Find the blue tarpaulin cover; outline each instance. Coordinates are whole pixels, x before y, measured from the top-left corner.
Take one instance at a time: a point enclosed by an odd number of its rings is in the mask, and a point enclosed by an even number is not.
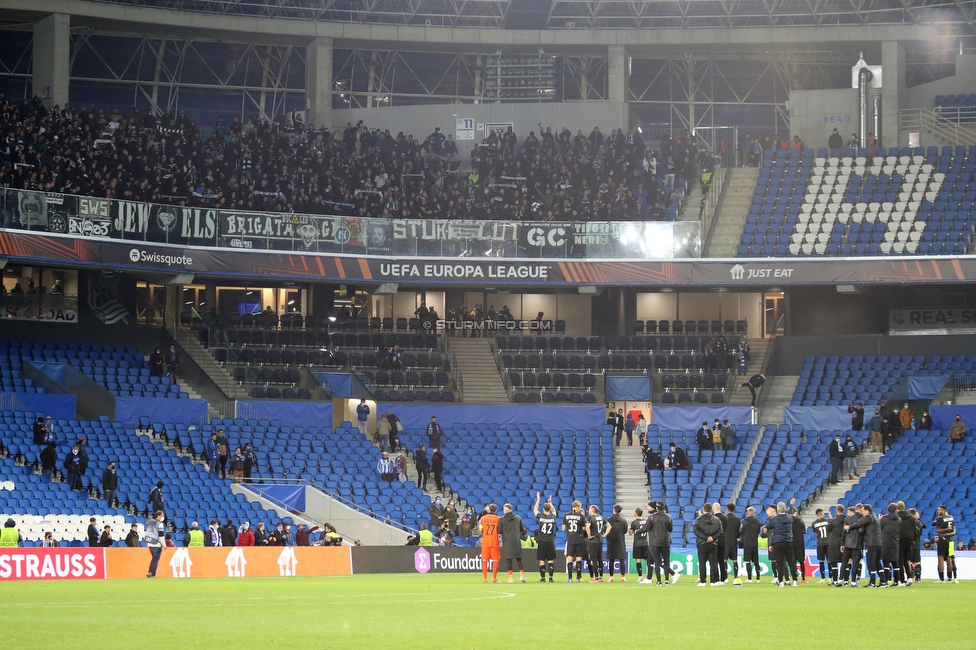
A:
[[[208,413],[208,401],[201,399],[175,399],[132,397],[116,397],[116,420],[125,423],[137,423],[141,416],[148,416],[152,422],[167,422],[198,426],[207,421]]]
[[[283,426],[300,426],[304,427],[315,426],[322,428],[328,428],[332,426],[332,404],[327,402],[302,401],[238,400],[236,412],[237,416],[247,419],[278,419]]]
[[[2,395],[12,395],[15,400],[19,400],[23,405],[25,410],[32,411],[45,417],[49,416],[55,419],[76,419],[76,397],[72,394],[31,393],[21,392],[9,392]]]
[[[371,400],[375,398],[369,390],[355,374],[346,372],[348,373],[312,373],[315,378],[329,393],[332,398],[341,398],[364,399]]]
[[[603,406],[549,405],[530,406],[509,404],[471,404],[465,405],[382,403],[376,407],[376,415],[391,412],[397,415],[405,428],[426,429],[432,415],[436,416],[439,424],[445,429],[457,424],[473,423],[518,424],[541,424],[544,430],[600,430],[606,422],[606,411]]]
[[[658,426],[661,430],[678,431],[696,431],[704,421],[710,424],[716,419],[723,421],[728,418],[733,425],[748,425],[751,421],[751,407],[743,406],[660,406],[655,405],[652,410],[652,423]]]
[[[59,384],[63,386],[66,384],[66,378],[65,363],[33,362],[33,361],[28,363],[33,366]]]
[[[845,431],[850,429],[851,423],[851,416],[847,411],[847,406],[785,406],[784,411],[784,423],[791,425],[799,425],[805,430],[822,430],[833,431],[838,430]],[[865,425],[869,423],[872,414],[865,413]]]
[[[612,401],[616,400],[625,401],[649,401],[651,398],[651,383],[649,375],[642,375],[638,376],[606,376],[606,401]]]

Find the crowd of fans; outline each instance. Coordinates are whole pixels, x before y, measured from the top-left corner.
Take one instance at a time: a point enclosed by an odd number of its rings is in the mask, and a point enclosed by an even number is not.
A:
[[[589,131],[541,127],[522,138],[513,130],[493,132],[473,148],[471,170],[461,170],[457,143],[438,128],[421,141],[413,136],[349,123],[344,129],[306,127],[297,113],[288,121],[217,119],[208,138],[183,112],[158,116],[133,108],[129,114],[66,106],[47,109],[39,98],[15,103],[0,93],[0,186],[186,206],[372,217],[531,220],[662,220],[670,218],[668,208],[701,171],[712,170],[712,153],[698,150],[690,134],[658,134],[649,147],[639,130]]]

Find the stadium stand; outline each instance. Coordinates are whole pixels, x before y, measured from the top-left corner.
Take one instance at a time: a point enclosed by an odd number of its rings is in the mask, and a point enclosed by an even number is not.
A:
[[[181,391],[180,386],[173,383],[168,376],[152,376],[148,364],[134,346],[16,341],[0,340],[0,373],[4,387],[29,392],[44,392],[43,387],[35,387],[32,379],[22,377],[23,362],[56,363],[68,363],[117,396],[127,397],[188,398],[188,394]]]
[[[613,452],[610,431],[606,428],[583,430],[546,430],[542,424],[500,425],[493,423],[466,423],[445,429],[442,448],[445,454],[445,480],[451,492],[478,512],[485,503],[525,503],[527,495],[540,491],[547,496],[551,494],[559,514],[569,512],[571,502],[576,499],[584,503],[584,508],[594,503],[605,513],[610,512],[614,501]],[[427,444],[426,431],[407,428],[400,441],[412,450]],[[536,523],[531,511],[520,511],[528,530],[535,531]],[[454,538],[459,545],[470,544],[473,540]],[[565,541],[561,530],[557,535],[557,546]]]
[[[931,146],[927,148],[879,149],[877,157],[868,161],[866,149],[852,150],[793,150],[777,157],[774,151],[764,152],[756,189],[737,252],[738,257],[833,256],[862,256],[900,254],[942,255],[968,253],[976,220],[976,192],[968,188],[976,168],[976,148]]]
[[[844,405],[859,401],[867,403],[879,403],[887,399],[893,389],[908,375],[924,375],[962,373],[970,373],[976,365],[976,355],[933,355],[927,358],[923,355],[846,355],[842,356],[807,356],[799,380],[791,401],[792,406],[815,406]]]
[[[0,414],[0,441],[8,452],[0,461],[0,467],[8,480],[14,482],[14,489],[4,495],[5,511],[27,525],[22,533],[30,546],[42,539],[43,531],[56,530],[58,539],[76,542],[84,539],[89,515],[112,524],[116,540],[123,539],[130,523],[143,523],[149,493],[159,480],[163,481],[168,520],[173,526],[167,530],[180,531],[193,520],[202,524],[216,518],[225,521],[229,517],[236,522],[270,520],[275,516],[254,503],[248,503],[243,496],[230,494],[228,482],[208,473],[201,465],[193,464],[189,457],[137,433],[135,429],[103,417],[98,420],[59,420],[54,424],[59,439],[58,470],[70,446],[80,437],[86,437],[90,463],[84,485],[99,488],[101,473],[110,461],[116,461],[119,480],[118,502],[123,505],[127,502],[135,509],[129,515],[124,508],[109,508],[104,500],[93,501],[86,490],[76,492],[69,489],[67,482],[53,482],[50,476],[35,473],[33,466],[39,451],[31,442],[31,424],[39,414],[23,411],[7,411]],[[182,441],[190,441],[190,434],[184,426],[154,424],[158,432],[168,431],[172,442],[178,435]],[[14,459],[20,453],[26,458],[26,466],[17,466]],[[177,544],[182,543],[182,535],[174,535]],[[231,445],[241,444],[233,436]]]
[[[308,388],[295,388],[302,378],[300,368],[357,371],[367,384],[378,391],[377,398],[382,401],[452,401],[456,382],[450,358],[440,337],[433,334],[416,333],[412,334],[335,332],[307,330],[233,329],[228,331],[231,347],[210,347],[210,352],[217,362],[232,367],[232,378],[241,385],[252,385],[251,392],[255,398],[274,397],[312,399]]]
[[[970,123],[976,121],[976,93],[959,93],[957,94],[940,94],[935,96],[935,112],[940,120],[965,123]]]
[[[935,534],[930,525],[935,516],[937,506],[945,504],[956,520],[957,540],[968,544],[976,535],[976,522],[972,516],[973,487],[976,482],[976,443],[971,439],[957,443],[948,443],[946,431],[907,430],[876,465],[864,474],[859,482],[845,495],[846,503],[863,502],[873,504],[876,510],[883,509],[889,502],[903,500],[910,507],[916,507],[928,528],[923,534],[923,539],[930,539]]]
[[[703,450],[699,458],[694,432],[661,430],[654,424],[648,426],[649,448],[666,456],[671,440],[688,452],[692,465],[691,471],[667,470],[650,472],[650,495],[652,499],[664,500],[674,522],[673,538],[675,543],[694,545],[695,541],[692,526],[697,511],[704,502],[719,502],[724,504],[731,500],[738,477],[761,427],[753,425],[738,427],[735,447],[730,450]]]
[[[261,211],[402,218],[521,219],[521,215],[547,221],[571,212],[574,219],[676,219],[686,189],[698,161],[695,149],[688,149],[679,136],[661,152],[662,167],[670,154],[676,166],[674,191],[666,191],[663,178],[643,169],[644,147],[638,134],[635,142],[626,143],[623,131],[605,136],[599,132],[573,140],[565,126],[555,138],[533,136],[510,147],[494,138],[475,149],[472,162],[476,175],[459,174],[456,151],[445,151],[443,137],[431,136],[422,141],[373,128],[350,125],[352,150],[329,130],[306,130],[257,119],[243,124],[238,118],[203,141],[195,124],[183,115],[134,113],[114,121],[101,109],[50,113],[39,100],[18,105],[0,96],[0,133],[21,133],[23,139],[42,140],[44,147],[15,146],[9,157],[10,168],[0,165],[0,186],[64,193],[76,190],[88,195],[151,202]],[[546,193],[557,194],[557,177],[565,188],[554,202],[540,202],[531,190],[537,180]],[[66,161],[84,161],[96,181],[82,179]],[[427,197],[428,184],[415,181],[421,175],[437,179],[443,190]],[[134,157],[119,170],[105,152]],[[588,189],[612,184],[617,191],[591,196]],[[488,180],[508,173],[513,182],[495,183]],[[277,179],[272,185],[257,173]],[[629,168],[643,171],[631,176]]]

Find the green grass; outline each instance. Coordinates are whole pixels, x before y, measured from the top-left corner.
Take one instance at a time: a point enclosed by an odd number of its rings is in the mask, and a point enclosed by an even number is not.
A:
[[[484,585],[479,574],[459,575],[373,575],[329,578],[285,578],[30,582],[5,583],[0,613],[0,631],[7,647],[54,648],[260,648],[445,648],[449,649],[556,648],[589,640],[601,647],[636,647],[663,644],[671,647],[722,648],[923,648],[966,647],[971,636],[971,604],[976,601],[976,582],[948,585],[925,583],[914,587],[882,590],[832,588],[814,583],[779,590],[768,583],[698,589],[687,576],[669,589],[635,584],[538,584],[538,574],[527,574],[528,584]]]

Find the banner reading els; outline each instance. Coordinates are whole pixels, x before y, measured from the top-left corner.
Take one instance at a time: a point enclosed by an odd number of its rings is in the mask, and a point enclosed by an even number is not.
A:
[[[104,548],[11,548],[0,550],[0,580],[51,580],[74,579],[106,579]]]

